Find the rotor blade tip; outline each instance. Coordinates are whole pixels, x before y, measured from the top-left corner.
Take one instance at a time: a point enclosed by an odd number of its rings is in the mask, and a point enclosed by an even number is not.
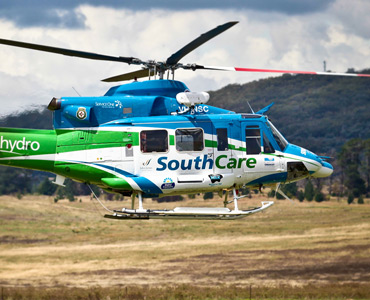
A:
[[[225,24],[231,24],[229,25],[233,26],[239,23],[239,21],[231,21]]]

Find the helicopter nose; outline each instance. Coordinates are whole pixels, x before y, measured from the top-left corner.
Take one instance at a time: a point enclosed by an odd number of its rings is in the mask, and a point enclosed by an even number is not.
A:
[[[320,169],[313,173],[312,176],[317,178],[321,178],[330,176],[333,172],[333,167],[330,163],[323,161],[322,160],[321,165],[322,165]]]

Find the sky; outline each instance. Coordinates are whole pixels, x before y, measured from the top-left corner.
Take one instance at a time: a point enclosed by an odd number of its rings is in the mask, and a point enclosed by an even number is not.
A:
[[[182,59],[181,64],[193,63],[212,66],[279,69],[311,71],[323,71],[324,60],[328,71],[343,72],[352,67],[357,71],[370,67],[370,0],[190,0],[184,1],[162,0],[137,0],[133,1],[101,0],[78,1],[74,0],[0,0],[0,38],[8,39],[115,56],[131,56],[146,60],[163,61],[185,45],[203,33],[221,24],[231,21],[240,21],[236,25],[195,50]],[[0,45],[0,115],[18,112],[48,104],[52,97],[77,96],[76,90],[81,96],[100,96],[117,83],[104,83],[102,79],[127,72],[138,70],[138,66],[115,62],[96,61]],[[193,91],[217,90],[229,84],[241,84],[277,75],[270,74],[200,70],[196,71],[177,70],[175,79],[183,81]]]

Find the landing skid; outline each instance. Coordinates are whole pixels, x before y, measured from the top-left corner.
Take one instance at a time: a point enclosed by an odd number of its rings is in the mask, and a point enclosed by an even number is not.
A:
[[[106,218],[126,220],[133,219],[187,219],[194,220],[198,219],[207,220],[230,220],[243,218],[251,214],[263,211],[275,203],[272,201],[262,201],[260,207],[256,207],[245,210],[239,210],[238,205],[238,199],[245,197],[246,196],[237,196],[236,189],[233,187],[234,205],[233,211],[226,207],[221,208],[203,207],[179,207],[169,210],[143,209],[143,201],[141,192],[133,193],[132,196],[132,205],[131,209],[124,208],[121,210],[111,210],[104,206],[98,198],[90,186],[88,185],[93,195],[102,206],[106,210],[110,213],[103,216]],[[134,210],[136,196],[138,196],[139,202],[139,208]],[[224,202],[225,206],[229,203],[227,200],[227,193]]]
[[[139,209],[128,209],[124,208],[120,211],[115,210],[112,215],[107,214],[103,217],[108,218],[125,220],[130,219],[187,219],[218,220],[230,220],[242,218],[255,213],[260,212],[266,209],[275,203],[272,201],[263,201],[260,207],[253,208],[246,210],[231,210],[227,208],[218,208],[196,207],[178,207],[171,210],[146,210],[141,208]]]

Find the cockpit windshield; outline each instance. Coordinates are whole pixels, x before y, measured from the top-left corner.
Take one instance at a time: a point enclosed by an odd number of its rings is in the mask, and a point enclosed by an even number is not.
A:
[[[268,122],[269,126],[271,129],[273,136],[275,139],[277,143],[281,150],[281,151],[285,151],[284,150],[288,144],[288,142],[283,136],[274,126],[269,120]]]

